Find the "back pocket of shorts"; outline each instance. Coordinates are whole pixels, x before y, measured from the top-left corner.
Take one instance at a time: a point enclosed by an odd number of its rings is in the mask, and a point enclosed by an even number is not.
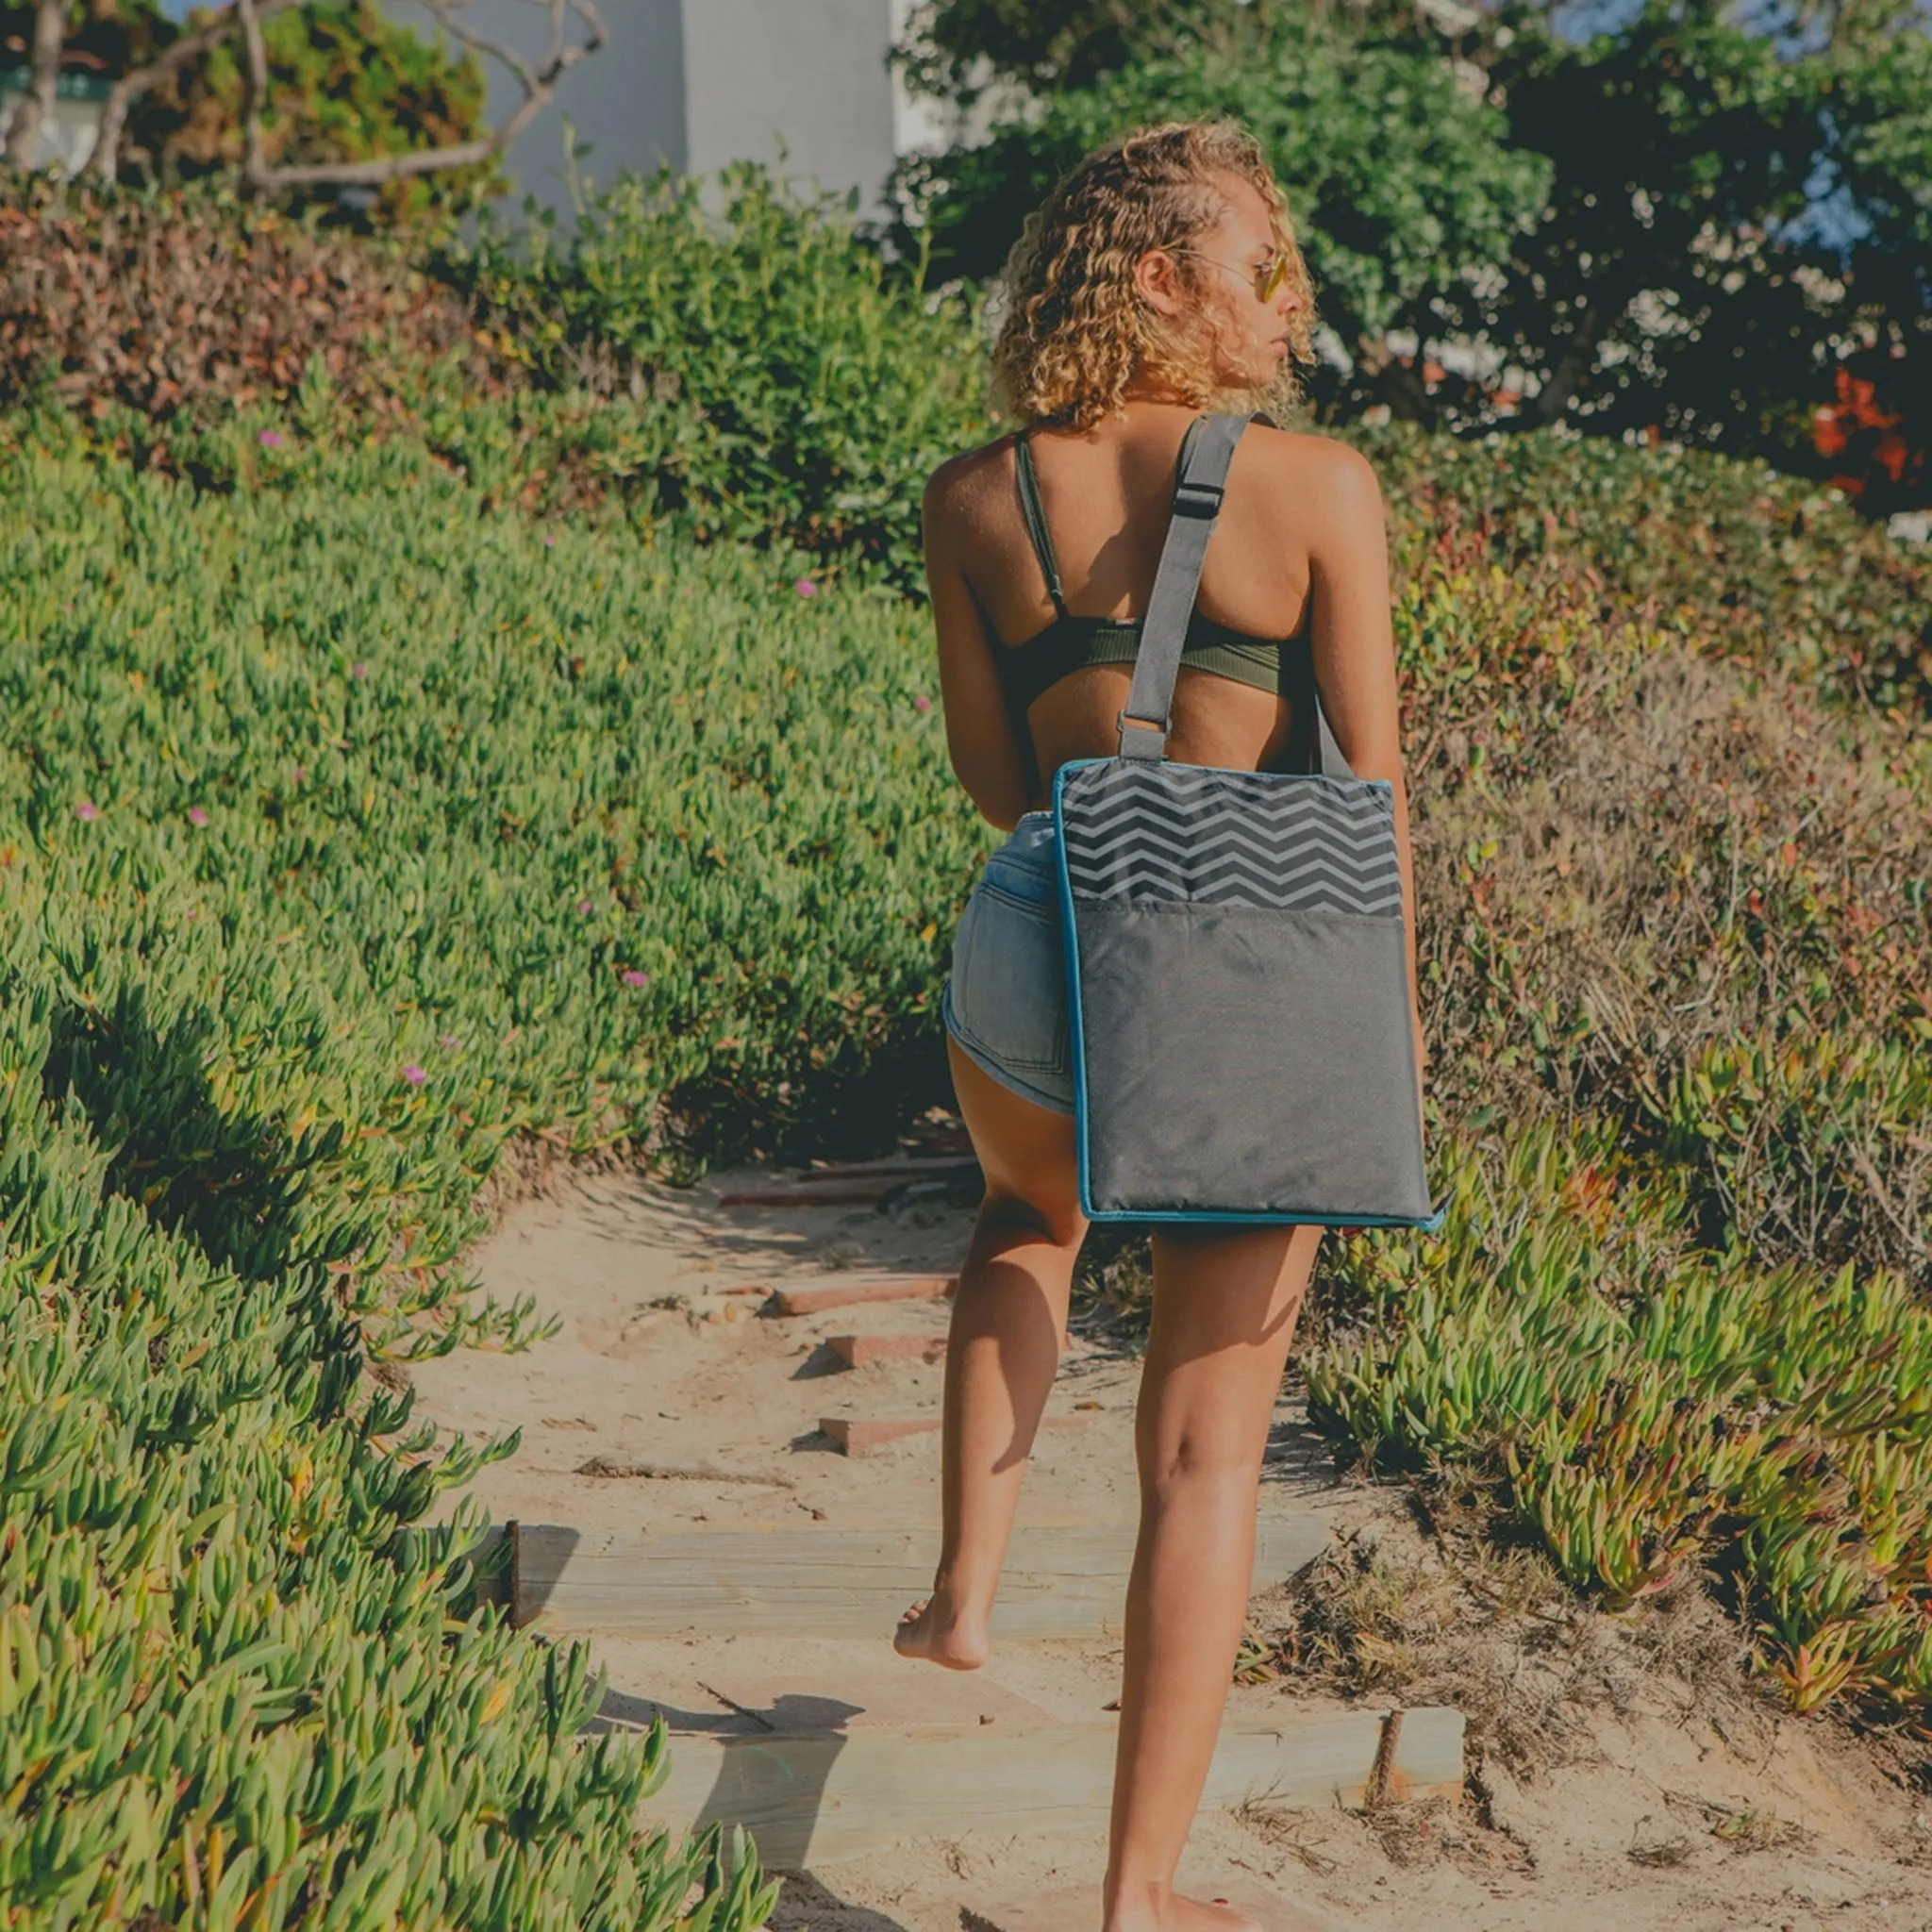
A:
[[[951,999],[955,1020],[970,1041],[1000,1065],[1017,1071],[1065,1072],[1069,1063],[1065,979],[1058,907],[1024,901],[982,879],[964,913],[955,940]]]

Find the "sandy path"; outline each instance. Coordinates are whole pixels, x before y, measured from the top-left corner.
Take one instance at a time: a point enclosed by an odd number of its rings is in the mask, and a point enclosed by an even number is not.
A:
[[[721,1193],[766,1176],[739,1172],[682,1191],[618,1174],[574,1178],[512,1208],[475,1258],[485,1286],[499,1296],[532,1294],[563,1324],[558,1336],[518,1357],[466,1352],[413,1369],[419,1413],[465,1433],[524,1432],[521,1451],[475,1483],[493,1517],[592,1529],[935,1523],[938,1441],[915,1436],[858,1460],[838,1456],[817,1427],[820,1417],[937,1414],[941,1370],[912,1359],[841,1370],[823,1343],[834,1332],[927,1333],[944,1326],[943,1304],[906,1304],[773,1322],[727,1288],[847,1268],[952,1272],[971,1220],[959,1208],[721,1208]],[[1337,1809],[1204,1817],[1195,1831],[1183,1883],[1242,1902],[1275,1932],[1347,1926],[1370,1932],[1932,1932],[1932,1795],[1903,1788],[1881,1753],[1726,1687],[1714,1698],[1661,1670],[1625,1689],[1616,1707],[1573,1711],[1565,1759],[1518,1782],[1472,1730],[1470,1800],[1365,1816]],[[882,1631],[875,1644],[785,1639],[625,1640],[601,1642],[618,1722],[664,1707],[698,1723],[729,1725],[736,1707],[856,1682],[887,1718],[982,1719],[1029,1706],[1066,1718],[1093,1718],[1116,1692],[1119,1651],[1108,1641],[1010,1644],[982,1674],[962,1678],[899,1662]],[[921,1839],[791,1877],[773,1926],[797,1932],[1092,1932],[1083,1899],[1105,1857],[1097,1833]],[[1083,1426],[1044,1437],[1030,1470],[1023,1520],[1043,1524],[1132,1516],[1131,1409],[1139,1365],[1103,1341],[1075,1340],[1049,1412],[1080,1416]],[[1406,1520],[1398,1493],[1342,1479],[1284,1399],[1266,1478],[1281,1493],[1330,1513],[1339,1535]],[[577,1473],[592,1457],[714,1467],[763,1481],[614,1479]],[[1239,1687],[1230,1708],[1266,1715],[1289,1687]]]

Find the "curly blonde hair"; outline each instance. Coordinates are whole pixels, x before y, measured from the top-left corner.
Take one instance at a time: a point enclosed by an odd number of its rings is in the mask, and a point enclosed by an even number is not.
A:
[[[1060,180],[1027,224],[1007,262],[1004,278],[1005,312],[994,351],[994,380],[1001,401],[1024,423],[1048,422],[1083,431],[1119,408],[1135,375],[1154,372],[1183,401],[1199,409],[1212,404],[1282,411],[1299,396],[1295,364],[1313,360],[1313,290],[1283,195],[1255,139],[1237,124],[1225,121],[1166,124],[1139,130],[1090,154]],[[1265,390],[1231,394],[1216,377],[1216,325],[1210,306],[1204,298],[1178,320],[1162,316],[1139,298],[1133,282],[1137,264],[1149,250],[1184,244],[1220,221],[1227,206],[1217,177],[1231,175],[1250,182],[1268,206],[1275,242],[1290,257],[1291,284],[1302,297],[1290,315],[1290,356]],[[1175,266],[1190,293],[1205,295],[1207,265],[1181,255]]]

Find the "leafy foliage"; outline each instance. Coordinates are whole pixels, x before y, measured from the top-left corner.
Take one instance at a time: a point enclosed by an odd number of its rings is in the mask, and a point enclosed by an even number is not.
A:
[[[1463,543],[1509,575],[1562,578],[1604,625],[1626,616],[1703,652],[1797,674],[1839,696],[1915,721],[1932,716],[1932,558],[1896,543],[1827,492],[1754,462],[1731,460],[1692,450],[1628,450],[1600,441],[1532,436],[1460,441],[1356,427],[1349,437],[1375,460],[1399,525],[1452,548]]]
[[[263,142],[271,164],[360,160],[471,139],[485,131],[485,79],[478,62],[394,22],[375,0],[309,0],[263,23],[269,75]],[[233,176],[242,158],[243,55],[232,38],[166,77],[134,103],[125,148],[126,173],[147,182]],[[68,58],[111,78],[152,61],[185,31],[155,0],[74,0],[65,42]],[[490,164],[385,184],[375,198],[375,212],[389,226],[456,215],[503,189],[500,168]],[[0,49],[31,43],[34,8],[29,4],[0,4]],[[305,197],[314,206],[345,213],[351,207],[329,189]],[[354,219],[366,222],[367,212],[358,201]]]
[[[1043,92],[1064,87],[1080,87],[1151,52],[1169,50],[1176,37],[1235,21],[1241,0],[923,0],[907,20],[897,58],[910,84],[923,92],[958,102],[972,101],[987,80],[1017,80]],[[1272,9],[1275,0],[1257,0],[1263,13]]]
[[[916,217],[933,224],[941,262],[973,277],[991,273],[1048,182],[1084,148],[1137,122],[1229,111],[1256,128],[1303,215],[1325,310],[1353,366],[1317,373],[1317,401],[1346,415],[1371,400],[1429,425],[1572,426],[1621,438],[1672,438],[1824,474],[1810,426],[1841,378],[1867,385],[1920,453],[1932,422],[1932,308],[1923,273],[1932,232],[1932,31],[1890,0],[1833,8],[1732,7],[1727,0],[1645,0],[1578,41],[1575,10],[1535,0],[1471,12],[1454,30],[1373,0],[1345,30],[1304,0],[1244,8],[1228,0],[1009,8],[1000,0],[941,0],[916,18],[903,58],[914,81],[958,103],[975,92],[974,45],[1009,90],[996,100],[991,142],[910,164],[901,181]],[[1874,512],[1922,501],[1931,474],[1921,460],[1857,472]]]
[[[269,75],[263,127],[265,155],[271,166],[360,160],[474,139],[485,131],[485,78],[477,59],[466,52],[459,58],[388,17],[376,0],[311,0],[262,24]],[[151,155],[150,168],[169,177],[232,172],[242,159],[243,55],[239,40],[231,37],[140,100],[129,126],[133,142]],[[504,185],[494,163],[383,184],[376,204],[385,222],[391,224],[472,208]]]
[[[64,42],[69,58],[97,73],[118,74],[144,62],[175,37],[177,30],[155,0],[70,0]],[[0,59],[7,68],[22,68],[33,41],[35,0],[5,0],[0,6]]]
[[[988,142],[907,161],[899,180],[930,241],[935,271],[978,278],[992,274],[1052,182],[1091,148],[1147,122],[1233,115],[1257,134],[1287,191],[1324,317],[1350,351],[1375,354],[1382,338],[1440,300],[1456,300],[1467,278],[1495,262],[1541,208],[1548,175],[1543,162],[1507,149],[1502,116],[1467,89],[1433,51],[1298,20],[1145,55],[1079,89],[1058,92],[1026,113],[995,125]]]
[[[1447,1120],[1485,1131],[1500,1121],[1587,1113],[1616,1121],[1627,1142],[1685,1172],[1702,1236],[1768,1260],[1890,1267],[1932,1288],[1932,1228],[1916,1206],[1932,1183],[1932,1088],[1916,1069],[1932,1026],[1924,970],[1932,924],[1915,854],[1932,836],[1924,746],[1897,726],[1822,703],[1801,640],[1740,664],[1682,610],[1641,616],[1575,552],[1502,547],[1446,493],[1432,530],[1405,532],[1401,637],[1416,687],[1408,741],[1421,808],[1418,855],[1424,981],[1435,985],[1433,1085]]]
[[[1449,1458],[1497,1479],[1571,1582],[1624,1607],[1702,1563],[1723,1578],[1768,1668],[1800,1709],[1840,1699],[1924,1725],[1932,1710],[1932,1083],[1924,1072],[1932,1035],[1932,918],[1918,856],[1932,839],[1932,754],[1919,701],[1880,719],[1859,705],[1854,667],[1819,645],[1830,611],[1872,590],[1871,638],[1912,636],[1924,611],[1865,575],[1839,587],[1828,546],[1774,510],[1763,473],[1690,457],[1647,460],[1600,445],[1449,447],[1405,436],[1383,442],[1384,483],[1422,513],[1401,532],[1398,625],[1407,675],[1423,971],[1446,1224],[1441,1237],[1350,1241],[1331,1264],[1329,1331],[1308,1374],[1320,1411],[1374,1458],[1401,1466]],[[1784,623],[1718,600],[1716,578],[1743,567],[1783,583]],[[1694,475],[1716,498],[1686,515]]]
[[[1450,1217],[1441,1239],[1354,1247],[1347,1263],[1367,1317],[1360,1330],[1329,1344],[1307,1369],[1314,1403],[1374,1455],[1400,1464],[1436,1457],[1475,1462],[1501,1474],[1567,1578],[1619,1608],[1668,1586],[1688,1563],[1708,1557],[1728,1576],[1773,1673],[1799,1710],[1844,1698],[1925,1724],[1932,1700],[1932,1314],[1893,1276],[1794,1267],[1765,1273],[1736,1248],[1714,1256],[1690,1247],[1674,1181],[1631,1163],[1600,1128],[1565,1136],[1547,1126],[1510,1134],[1507,1146],[1461,1147],[1450,1165]]]
[[[118,403],[163,425],[229,416],[235,408],[288,397],[313,366],[350,402],[376,408],[415,380],[424,365],[460,355],[471,389],[501,389],[480,358],[469,354],[472,321],[463,300],[394,251],[322,233],[271,208],[201,192],[105,193],[32,179],[0,182],[0,407],[19,407],[42,393],[98,416]]]
[[[1578,45],[1557,37],[1541,8],[1508,13],[1509,40],[1489,56],[1491,76],[1507,97],[1513,141],[1550,158],[1555,170],[1550,215],[1515,253],[1490,330],[1506,356],[1545,378],[1532,412],[1543,424],[1564,416],[1609,433],[1657,426],[1674,438],[1776,454],[1790,464],[1808,457],[1808,406],[1827,399],[1831,364],[1882,346],[1880,364],[1912,349],[1932,325],[1915,266],[1925,257],[1924,199],[1932,170],[1932,37],[1904,25],[1883,44],[1857,42],[1794,58],[1790,46],[1710,1],[1651,0],[1626,22]],[[1886,367],[1890,385],[1912,375]]]
[[[576,384],[657,404],[661,445],[648,462],[658,499],[671,508],[689,506],[707,531],[762,538],[780,532],[812,552],[849,550],[882,562],[905,585],[918,579],[917,508],[926,476],[946,456],[991,432],[973,318],[963,302],[894,286],[837,200],[794,203],[759,168],[744,164],[724,175],[722,212],[709,215],[694,181],[626,179],[592,202],[568,242],[529,250],[490,241],[455,270],[474,292],[496,348],[551,386]]]

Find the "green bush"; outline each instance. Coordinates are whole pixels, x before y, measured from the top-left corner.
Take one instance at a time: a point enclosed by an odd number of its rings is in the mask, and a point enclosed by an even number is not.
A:
[[[541,511],[619,509],[640,521],[805,548],[828,570],[873,558],[903,588],[919,588],[919,500],[925,475],[942,458],[992,434],[971,307],[888,275],[836,205],[800,205],[749,168],[731,177],[715,216],[695,185],[625,180],[593,205],[575,242],[540,241],[530,260],[500,239],[457,256],[378,248],[203,193],[151,197],[26,186],[0,199],[0,405],[16,408],[51,392],[134,461],[226,491],[285,474],[249,454],[258,429],[346,441],[370,436],[428,445],[491,499]],[[1707,454],[1528,436],[1469,441],[1355,426],[1345,430],[1380,466],[1399,544],[1413,568],[1429,545],[1479,533],[1498,564],[1593,584],[1603,608],[1640,616],[1693,646],[1809,671],[1845,695],[1918,713],[1932,696],[1932,558],[1909,553],[1805,482]]]
[[[1851,701],[1912,719],[1932,719],[1932,554],[1900,545],[1833,493],[1757,463],[1679,448],[1627,449],[1604,440],[1516,435],[1472,441],[1357,426],[1346,433],[1375,462],[1404,542],[1411,546],[1481,544],[1493,563],[1512,574],[1566,575],[1595,596],[1604,622],[1633,618],[1699,652],[1782,668]]]
[[[432,371],[451,364],[464,392],[474,397],[502,390],[473,344],[469,305],[410,260],[405,250],[325,232],[267,204],[240,203],[210,189],[142,193],[0,175],[0,408],[15,410],[44,397],[96,421],[118,408],[141,419],[128,431],[150,456],[177,429],[231,421],[235,410],[292,398],[305,379],[326,378],[347,419],[379,422]]]
[[[974,317],[963,299],[890,279],[840,201],[795,202],[756,166],[726,170],[715,215],[693,180],[627,178],[589,205],[568,242],[546,245],[541,230],[527,257],[509,243],[487,243],[455,270],[473,292],[496,348],[553,387],[573,385],[657,404],[648,475],[662,505],[689,508],[705,534],[785,538],[815,553],[852,552],[880,561],[902,586],[918,581],[918,505],[926,476],[945,458],[992,433]]]

